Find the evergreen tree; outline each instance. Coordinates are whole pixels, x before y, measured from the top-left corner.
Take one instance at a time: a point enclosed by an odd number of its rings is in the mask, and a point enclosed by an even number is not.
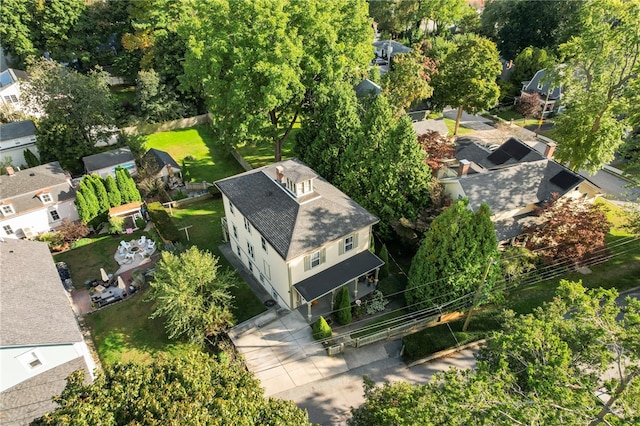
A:
[[[381,280],[389,276],[389,265],[388,267],[389,259],[388,250],[385,243],[383,245],[380,251],[379,256],[382,261],[384,261],[384,265],[380,268],[379,275],[379,279]]]
[[[28,167],[30,168],[33,167],[40,165],[40,162],[33,152],[28,149],[24,149],[24,157]]]
[[[86,176],[80,181],[78,192],[81,192],[83,195],[87,205],[87,210],[89,214],[90,220],[98,216],[100,209],[99,203],[97,198],[95,194],[93,185],[89,182],[90,176]]]
[[[75,204],[77,208],[80,220],[82,223],[87,224],[92,218],[91,213],[82,191],[77,191],[76,196]]]
[[[104,213],[108,211],[110,207],[109,198],[102,179],[98,174],[94,174],[90,176],[90,181],[93,187],[100,208],[99,212]]]
[[[122,202],[124,204],[129,203],[133,201],[129,183],[127,177],[123,168],[117,168],[115,172],[115,180],[118,188],[121,194]]]
[[[476,290],[488,267],[489,271],[484,288],[484,294],[490,294],[492,285],[499,276],[499,252],[497,248],[497,241],[489,209],[486,205],[481,206],[475,213],[468,209],[468,200],[459,200],[435,219],[426,233],[423,242],[412,261],[409,273],[409,280],[405,294],[407,305],[416,310],[444,303]]]
[[[339,290],[336,304],[338,308],[336,314],[338,322],[342,325],[346,325],[351,323],[352,319],[351,306],[351,301],[349,292],[348,288],[345,286]]]
[[[110,206],[115,207],[122,205],[122,197],[115,180],[110,174],[105,179],[105,184]]]

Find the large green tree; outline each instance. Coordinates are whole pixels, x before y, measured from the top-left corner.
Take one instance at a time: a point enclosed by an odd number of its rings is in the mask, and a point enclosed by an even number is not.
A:
[[[442,212],[431,224],[418,251],[412,261],[409,273],[409,279],[405,296],[407,304],[411,309],[417,310],[443,304],[475,291],[486,275],[486,281],[483,288],[484,295],[490,295],[494,283],[499,275],[499,252],[497,246],[497,240],[489,208],[483,204],[476,212],[470,211],[467,200],[459,200]]]
[[[369,381],[365,381],[365,404],[353,411],[349,424],[353,426],[374,424],[469,425],[490,424],[495,425],[553,424],[574,425],[608,425],[637,424],[640,420],[638,401],[640,397],[640,300],[628,298],[626,307],[622,308],[615,303],[616,291],[598,289],[586,291],[580,284],[562,281],[556,299],[535,310],[532,314],[520,316],[508,311],[503,330],[495,333],[480,352],[477,369],[461,371],[454,369],[438,374],[427,385],[413,385],[401,382],[376,387]]]
[[[83,372],[79,371],[71,375],[62,394],[54,399],[58,409],[34,421],[32,425],[147,424],[225,425],[230,423],[248,425],[309,425],[306,412],[296,407],[293,402],[266,397],[258,381],[241,365],[218,362],[208,355],[197,352],[191,352],[183,355],[171,357],[161,355],[148,364],[118,363],[106,367],[92,384],[85,384]]]
[[[154,311],[150,318],[161,317],[165,319],[165,328],[170,339],[183,337],[192,343],[204,346],[209,341],[214,340],[232,324],[233,316],[230,309],[233,298],[228,289],[234,285],[232,274],[221,268],[216,257],[207,251],[201,251],[194,246],[179,254],[166,251],[162,253],[162,258],[157,264],[148,298],[154,301]]]
[[[455,50],[444,57],[438,68],[438,72],[432,77],[432,84],[434,88],[434,102],[437,106],[442,107],[449,105],[458,109],[454,133],[457,134],[461,117],[463,110],[474,113],[480,110],[492,107],[497,103],[500,93],[496,78],[500,73],[502,68],[495,44],[489,40],[475,35],[469,34],[455,39]]]
[[[564,88],[563,102],[566,106],[566,112],[558,117],[554,135],[559,143],[555,156],[559,161],[567,163],[574,170],[585,169],[593,173],[612,160],[617,149],[622,143],[628,124],[623,117],[638,106],[630,103],[625,88],[640,76],[640,1],[605,0],[587,2],[581,10],[580,18],[581,28],[579,34],[560,47],[566,67],[562,69]]]
[[[23,102],[35,111],[44,114],[44,118],[39,122],[37,136],[37,146],[42,162],[59,161],[63,167],[79,173],[82,169],[81,157],[95,153],[95,143],[108,139],[114,132],[115,125],[113,104],[105,73],[96,71],[84,75],[54,62],[41,60],[29,68],[30,82],[22,91]]]
[[[502,57],[506,59],[513,59],[524,49],[529,46],[555,51],[560,44],[568,40],[579,28],[577,17],[580,9],[585,2],[577,1],[555,1],[551,2],[522,0],[490,0],[486,4],[481,16],[481,32],[496,43]]]
[[[280,160],[282,144],[295,123],[303,105],[319,84],[340,80],[351,80],[358,75],[365,75],[372,53],[372,32],[364,1],[341,0],[328,2],[316,0],[296,1],[209,0],[190,3],[189,19],[182,20],[180,33],[188,42],[184,65],[185,69],[184,85],[195,88],[203,93],[209,109],[213,113],[212,124],[220,140],[231,145],[255,142],[273,142],[276,162]]]

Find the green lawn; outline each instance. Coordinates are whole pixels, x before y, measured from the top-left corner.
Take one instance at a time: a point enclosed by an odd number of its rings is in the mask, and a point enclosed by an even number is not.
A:
[[[450,119],[448,118],[444,118],[444,121],[449,131],[449,135],[453,135],[454,134],[455,126],[455,120]],[[474,131],[471,129],[467,128],[462,125],[460,125],[458,131],[458,136],[462,136],[463,135],[472,133]]]
[[[146,137],[145,148],[154,148],[168,152],[180,165],[185,157],[190,156],[195,159],[187,162],[187,169],[192,180],[199,181],[205,180],[211,182],[243,172],[242,168],[223,145],[215,140],[212,130],[208,125],[200,125],[195,127],[151,134]]]
[[[223,268],[233,269],[222,255],[218,248],[223,242],[221,223],[220,219],[224,216],[223,204],[221,199],[208,199],[190,204],[178,209],[173,209],[174,219],[178,228],[189,226],[190,243],[197,246],[201,249],[206,249],[220,258],[220,263]],[[234,297],[234,307],[233,312],[237,323],[244,321],[262,312],[266,309],[246,283],[239,275],[235,274],[236,280],[236,285],[231,291]]]
[[[575,272],[513,290],[507,296],[505,303],[499,306],[489,305],[473,316],[469,329],[465,334],[461,331],[463,320],[427,329],[404,339],[406,359],[412,360],[456,345],[456,337],[459,344],[486,337],[492,331],[501,329],[500,318],[504,309],[510,309],[520,314],[530,313],[534,308],[552,300],[560,279],[575,281],[581,280],[586,288],[615,288],[620,292],[640,285],[640,240],[616,247],[616,242],[625,241],[631,236],[624,228],[623,210],[604,200],[597,201],[606,204],[609,209],[608,218],[614,225],[607,237],[607,242],[615,256],[605,263],[590,267],[592,273],[587,275]]]
[[[100,267],[104,268],[107,273],[113,273],[120,267],[114,258],[120,241],[136,239],[143,235],[149,236],[149,234],[142,231],[137,231],[130,235],[121,235],[116,237],[109,235],[102,235],[80,240],[80,247],[65,252],[54,254],[54,262],[64,261],[68,265],[75,288],[80,289],[84,288],[84,282],[87,280],[100,277]]]
[[[274,162],[274,148],[273,143],[264,143],[260,144],[246,144],[237,148],[237,151],[252,167],[257,168],[270,164]],[[293,148],[295,144],[295,134],[300,131],[299,123],[297,123],[286,138],[282,148],[282,159],[284,160],[293,157]]]

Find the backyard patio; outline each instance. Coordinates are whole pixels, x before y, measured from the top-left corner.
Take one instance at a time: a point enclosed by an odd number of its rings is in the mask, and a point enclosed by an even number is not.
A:
[[[128,242],[122,240],[119,245],[115,254],[114,253],[114,258],[119,265],[130,265],[130,267],[136,267],[156,251],[155,241],[147,238],[143,235],[140,239],[133,239]]]

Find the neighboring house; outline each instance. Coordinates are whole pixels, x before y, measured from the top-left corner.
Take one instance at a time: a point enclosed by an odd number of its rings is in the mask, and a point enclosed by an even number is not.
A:
[[[552,113],[562,112],[563,108],[560,103],[563,92],[562,87],[551,86],[550,82],[545,80],[546,74],[546,70],[543,69],[538,71],[530,81],[523,81],[522,84],[521,93],[537,93],[542,101],[541,111],[543,111],[543,116],[545,117]],[[519,101],[517,98],[515,102]]]
[[[173,187],[182,184],[182,179],[181,168],[175,160],[167,152],[155,149],[150,149],[142,158],[141,163],[143,168],[150,174],[161,180],[166,185]]]
[[[10,105],[16,110],[24,111],[23,106],[20,101],[21,93],[21,84],[22,84],[29,79],[28,74],[24,71],[10,68],[0,73],[0,101],[4,104]]]
[[[374,41],[372,44],[374,47],[374,52],[376,57],[384,59],[391,61],[393,57],[398,54],[402,54],[410,52],[411,48],[393,40],[382,40],[378,41]]]
[[[19,171],[14,171],[9,167],[9,174],[0,176],[0,237],[11,238],[31,238],[43,232],[47,232],[60,226],[63,220],[75,221],[79,219],[78,213],[74,203],[76,196],[75,190],[71,183],[70,176],[63,170],[58,161]]]
[[[24,425],[57,407],[51,400],[65,389],[67,377],[76,370],[84,370],[88,380],[93,380],[93,372],[96,366],[78,325],[69,297],[62,284],[47,244],[42,242],[0,239],[0,263],[2,267],[2,278],[0,282],[1,307],[0,312],[0,423],[4,425]]]
[[[222,193],[225,212],[222,229],[229,235],[232,251],[279,305],[293,310],[307,303],[309,321],[311,317],[311,303],[323,297],[332,297],[342,286],[349,286],[352,297],[356,299],[374,289],[362,284],[366,278],[377,280],[378,270],[384,263],[374,254],[369,251],[371,229],[379,220],[300,161],[292,159],[246,172],[214,183]]]
[[[581,198],[593,202],[601,193],[597,186],[552,159],[555,144],[546,145],[546,151],[542,154],[516,138],[511,138],[492,151],[474,142],[458,145],[457,160],[452,161],[440,171],[440,180],[446,193],[453,199],[468,197],[470,209],[475,210],[483,203],[489,204],[497,235],[499,241],[508,241],[520,235],[523,227],[536,221],[533,213],[536,207],[551,199],[553,193],[557,193],[562,197]]]
[[[82,158],[84,165],[86,174],[97,174],[103,178],[110,175],[115,177],[115,172],[116,168],[121,167],[126,168],[131,176],[137,175],[137,170],[133,154],[129,147],[124,147],[88,156]]]
[[[0,125],[0,162],[4,163],[6,159],[10,158],[13,166],[21,167],[26,165],[26,161],[24,157],[24,151],[28,149],[39,158],[39,154],[36,145],[36,135],[35,137],[36,128],[32,120],[26,120],[24,121],[14,122]]]
[[[381,86],[368,79],[364,79],[358,84],[354,88],[357,97],[360,98],[370,96],[374,97],[380,94],[382,90]]]

